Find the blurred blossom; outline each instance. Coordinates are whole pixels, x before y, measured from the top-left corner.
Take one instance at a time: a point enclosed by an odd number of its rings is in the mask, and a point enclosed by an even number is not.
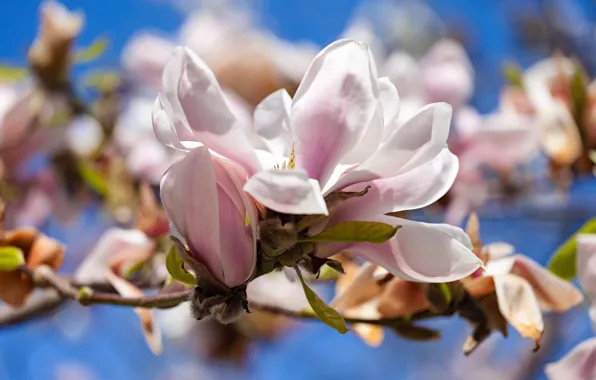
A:
[[[113,138],[117,148],[121,151],[124,156],[126,165],[132,175],[151,184],[158,184],[161,177],[176,158],[176,151],[163,146],[154,136],[151,119],[152,100],[138,94],[127,101],[126,105],[118,117],[114,132]]]
[[[571,80],[577,69],[575,63],[568,58],[557,56],[538,62],[526,71],[523,78],[525,91],[536,112],[540,133],[542,147],[546,154],[556,163],[562,167],[568,167],[578,159],[582,152],[582,144],[577,126],[572,115],[570,85]]]
[[[245,194],[237,194],[235,187],[227,192],[242,200],[235,203],[241,215],[218,214],[213,182],[222,183],[212,173],[208,156],[199,145],[210,149],[214,167],[233,168],[233,176],[258,203],[267,208],[285,214],[329,214],[324,197],[340,190],[363,191],[362,196],[346,200],[331,213],[325,223],[326,228],[350,220],[373,221],[402,225],[393,239],[383,244],[359,243],[354,244],[318,243],[314,250],[319,257],[327,257],[345,250],[352,251],[385,267],[400,277],[432,282],[453,280],[475,271],[480,262],[469,250],[470,242],[464,232],[455,227],[414,222],[383,215],[387,213],[419,208],[433,203],[449,189],[457,173],[457,160],[445,147],[451,119],[451,108],[445,103],[432,104],[423,108],[405,124],[399,126],[397,119],[399,104],[395,87],[385,78],[377,79],[375,63],[365,43],[341,39],[327,47],[315,58],[293,99],[283,90],[275,92],[257,106],[253,127],[269,151],[256,150],[230,110],[221,89],[206,64],[188,49],[179,48],[164,70],[163,92],[156,102],[153,112],[154,128],[159,139],[167,145],[189,152],[183,160],[173,166],[162,182],[162,195],[170,220],[190,247],[195,260],[201,260],[211,268],[220,268],[220,253],[211,247],[195,250],[204,244],[206,236],[217,241],[217,230],[226,225],[228,230],[244,216]],[[233,269],[245,262],[244,257],[254,257],[254,250],[246,243]],[[220,220],[220,226],[199,225],[201,219]],[[230,285],[237,285],[248,273],[241,270]],[[228,282],[227,274],[218,270],[212,274]],[[244,232],[237,232],[231,242],[244,238]],[[214,212],[205,214],[205,201]],[[251,227],[255,219],[249,211]],[[230,160],[219,159],[219,154]]]
[[[78,156],[82,157],[89,156],[97,150],[103,140],[103,132],[101,126],[97,120],[90,116],[82,116],[76,118],[68,124],[66,135],[67,143],[70,150]]]
[[[156,88],[160,87],[163,68],[173,53],[175,45],[169,39],[153,34],[145,32],[133,36],[126,45],[122,53],[122,64],[127,73],[137,80],[138,83]]]
[[[124,297],[143,297],[143,292],[126,279],[126,274],[133,266],[147,262],[154,253],[155,243],[139,230],[128,230],[112,227],[102,235],[90,254],[84,260],[75,273],[75,280],[85,283],[106,282],[115,288],[118,293]],[[157,355],[162,352],[162,339],[158,324],[155,321],[153,309],[135,308],[134,310],[139,317],[142,330],[149,348]]]

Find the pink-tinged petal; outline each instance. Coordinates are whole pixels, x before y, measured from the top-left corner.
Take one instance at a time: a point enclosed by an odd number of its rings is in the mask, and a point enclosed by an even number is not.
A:
[[[327,215],[328,211],[319,184],[316,180],[309,179],[305,171],[298,169],[272,169],[270,170],[258,172],[249,179],[244,188],[245,191],[253,196],[255,200],[261,203],[268,208],[282,213],[293,214],[322,214]]]
[[[529,338],[537,342],[540,340],[544,329],[542,314],[534,291],[529,283],[524,279],[512,274],[493,276],[498,302],[499,310],[508,323],[512,326],[524,337]]]
[[[291,111],[293,140],[296,148],[296,161],[297,167],[305,169],[309,177],[318,180],[324,186],[336,166],[348,152],[352,151],[366,134],[378,108],[378,88],[375,67],[368,48],[365,44],[348,40],[341,40],[333,43],[323,50],[313,61],[294,97]],[[366,151],[370,146],[358,152],[363,158],[373,152]]]
[[[197,146],[198,144],[195,140],[194,135],[186,135],[182,132],[181,135],[185,136],[191,140],[181,140],[174,123],[163,106],[162,101],[159,97],[155,100],[151,114],[152,118],[153,128],[156,138],[163,144],[169,147],[184,151],[191,149]],[[177,122],[179,126],[183,124]]]
[[[378,80],[379,92],[379,100],[382,106],[383,112],[384,127],[383,140],[387,139],[392,133],[397,126],[397,122],[399,114],[400,104],[400,99],[396,88],[386,76]]]
[[[105,281],[111,260],[124,252],[139,253],[148,257],[153,253],[154,247],[153,241],[147,237],[144,233],[139,230],[129,230],[112,227],[105,232],[99,240],[93,249],[76,271],[75,278],[80,281],[89,282],[98,282]]]
[[[367,186],[371,186],[365,196],[349,199],[340,204],[333,214],[333,221],[340,220],[344,221],[393,212],[416,209],[427,206],[437,201],[449,190],[457,175],[459,165],[457,157],[446,148],[433,159],[421,166],[395,177],[379,179],[348,187],[347,191],[361,191]]]
[[[220,216],[218,210],[218,194],[214,170],[210,153],[206,147],[200,147],[191,151],[182,159],[172,165],[162,180],[161,187],[161,198],[168,218],[173,227],[180,235],[189,247],[194,259],[206,265],[212,274],[221,281],[225,281],[220,255],[220,229],[218,223]]]
[[[550,380],[592,380],[596,378],[596,338],[592,338],[583,342],[577,346],[570,352],[557,362],[549,364],[545,367],[545,372]]]
[[[256,263],[256,230],[257,212],[253,202],[243,193],[242,188],[247,176],[243,168],[229,160],[211,155],[207,147],[200,147],[191,151],[181,160],[173,164],[162,180],[161,187],[162,199],[166,213],[172,225],[172,232],[189,246],[191,258],[206,266],[214,277],[229,287],[240,285],[253,274]],[[246,226],[247,215],[250,222]]]
[[[258,217],[257,210],[252,200],[244,194],[242,187],[246,182],[246,174],[244,170],[229,160],[216,158],[213,161],[216,182],[218,186],[218,207],[220,219],[221,259],[225,279],[224,283],[232,287],[243,283],[251,276],[256,265],[256,261],[257,223]],[[248,217],[249,225],[246,225],[246,217]]]
[[[481,260],[477,258],[471,250],[471,243],[462,230],[456,227],[438,224],[434,225],[385,216],[381,216],[373,220],[401,226],[394,237],[382,244],[364,243],[317,243],[315,253],[321,257],[327,257],[343,251],[350,251],[367,260],[383,267],[393,274],[406,280],[424,282],[449,282],[463,278],[473,273],[483,265]]]
[[[495,276],[509,274],[513,274],[526,280],[531,286],[539,303],[540,307],[543,311],[550,311],[563,312],[577,305],[583,301],[583,297],[581,293],[573,284],[554,275],[533,260],[523,255],[514,255],[491,261],[487,265],[487,273]]]
[[[142,308],[134,308],[135,312],[139,317],[143,334],[149,347],[154,354],[158,355],[162,353],[162,339],[161,332],[157,323],[152,309]],[[138,288],[129,282],[109,271],[106,274],[107,279],[120,295],[124,297],[143,297],[144,293]]]
[[[395,130],[386,142],[384,142],[374,154],[359,166],[343,177],[333,187],[330,191],[340,190],[350,185],[380,178],[393,177],[407,172],[430,161],[442,152],[446,145],[451,119],[451,106],[445,103],[438,103],[426,106],[407,122]]]
[[[256,108],[254,114],[254,127],[255,131],[263,140],[268,150],[275,155],[284,156],[289,156],[292,144],[291,129],[290,110],[292,99],[285,89],[281,89],[266,97]]]
[[[181,59],[182,65],[180,75],[176,80],[176,98],[184,115],[178,115],[191,129],[197,140],[215,152],[240,164],[251,174],[260,168],[252,146],[237,119],[230,109],[222,91],[212,72],[198,56],[188,49],[182,48],[177,48],[173,58],[174,62]],[[164,90],[167,94],[165,79],[166,74],[164,70]],[[172,104],[171,96],[167,95],[168,100]],[[172,111],[176,112],[175,106]],[[168,111],[169,116],[173,115]]]
[[[588,297],[593,303],[596,299],[596,234],[579,234],[577,237],[577,268],[578,278],[582,288]]]
[[[122,63],[127,72],[142,83],[156,88],[160,88],[163,69],[173,53],[175,47],[171,41],[156,35],[147,33],[141,33],[132,37],[126,45],[122,53]]]

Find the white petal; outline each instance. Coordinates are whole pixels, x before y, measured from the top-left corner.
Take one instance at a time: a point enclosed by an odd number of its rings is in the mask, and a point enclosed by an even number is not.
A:
[[[288,156],[290,153],[292,142],[290,123],[290,114],[291,98],[284,88],[273,93],[263,100],[256,108],[254,114],[254,127],[255,131],[260,137],[264,139],[266,147],[271,153],[282,156]]]
[[[379,78],[378,84],[379,86],[379,99],[382,105],[383,111],[384,128],[383,139],[384,140],[390,136],[393,131],[393,129],[397,127],[397,122],[399,114],[400,104],[400,99],[397,90],[387,77]]]
[[[347,191],[359,191],[370,185],[368,192],[363,196],[347,200],[338,206],[334,213],[334,219],[350,220],[393,212],[416,209],[430,205],[442,197],[452,185],[457,175],[458,169],[458,159],[447,148],[443,152],[429,162],[406,173],[390,178],[374,180],[349,187]]]
[[[530,284],[533,289],[542,311],[552,311],[563,312],[577,305],[583,301],[583,297],[580,291],[571,283],[556,276],[528,257],[521,255],[513,255],[489,262],[487,266],[487,273],[494,275],[503,275],[511,273],[524,279]]]
[[[434,158],[445,148],[451,120],[451,106],[445,103],[436,103],[425,107],[406,123],[395,130],[386,142],[368,159],[361,165],[339,180],[332,190],[339,190],[353,184],[385,177],[392,177],[406,172],[426,163]]]
[[[319,184],[316,180],[309,179],[305,171],[297,169],[281,170],[283,169],[270,169],[272,170],[262,171],[257,173],[250,178],[244,187],[244,190],[253,196],[255,200],[261,203],[268,208],[282,213],[293,214],[328,214],[326,204],[321,192]]]
[[[166,104],[162,104],[176,127],[178,120],[188,128],[176,128],[179,137],[184,140],[180,135],[182,130],[187,132],[189,127],[197,140],[215,152],[240,164],[250,173],[258,170],[259,166],[251,144],[234,114],[230,110],[223,93],[213,74],[203,61],[188,49],[177,48],[173,58],[164,71],[164,94],[171,108]],[[170,74],[169,66],[174,66]]]
[[[374,65],[368,47],[362,43],[346,40],[339,40],[328,46],[315,58],[294,97],[292,107],[292,130],[296,151],[296,166],[305,169],[309,177],[318,180],[324,186],[336,166],[349,151],[353,150],[367,132],[378,106],[378,88]],[[358,153],[363,155],[367,154],[364,150]]]
[[[351,244],[347,243],[336,244],[332,243],[316,244],[316,256],[325,257],[344,251],[351,251],[367,260],[383,267],[396,276],[410,281],[429,282],[446,282],[453,281],[466,277],[482,266],[482,262],[472,253],[470,239],[465,237],[465,233],[456,227],[423,223],[397,218],[382,216],[373,220],[401,226],[394,237],[382,244],[364,243]]]
[[[524,337],[529,338],[535,341],[539,341],[544,329],[541,311],[533,289],[528,282],[524,279],[515,275],[503,275],[493,276],[498,301],[499,309],[504,318]]]

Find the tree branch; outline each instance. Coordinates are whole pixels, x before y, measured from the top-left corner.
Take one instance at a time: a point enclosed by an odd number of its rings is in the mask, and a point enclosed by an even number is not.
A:
[[[444,316],[451,316],[453,313],[438,314],[434,313],[429,310],[425,310],[408,317],[401,317],[378,319],[352,318],[344,317],[345,322],[351,324],[367,324],[381,326],[405,325],[415,321],[419,321]],[[258,310],[264,312],[285,316],[297,319],[313,321],[320,321],[320,319],[313,313],[306,311],[298,311],[286,309],[276,306],[256,303],[249,300],[249,308]]]

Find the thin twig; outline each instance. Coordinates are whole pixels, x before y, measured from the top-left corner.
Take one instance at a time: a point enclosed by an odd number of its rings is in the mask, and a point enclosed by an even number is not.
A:
[[[43,288],[49,287],[54,289],[64,298],[74,300],[85,306],[95,304],[105,304],[123,306],[149,308],[166,308],[173,307],[188,300],[188,297],[192,294],[192,289],[165,294],[160,294],[152,296],[134,297],[125,297],[112,293],[96,292],[89,288],[77,288],[70,282],[56,273],[46,266],[41,266],[32,271],[26,268],[21,268],[25,273],[29,274],[36,286]]]
[[[452,314],[438,314],[434,313],[429,310],[425,310],[408,317],[401,317],[378,319],[352,318],[344,317],[345,322],[351,324],[365,324],[383,326],[392,326],[402,324],[408,324],[412,322],[445,316],[449,316]],[[249,307],[260,311],[289,317],[297,319],[313,321],[320,321],[316,315],[307,311],[299,311],[286,309],[277,306],[261,304],[249,301]]]

